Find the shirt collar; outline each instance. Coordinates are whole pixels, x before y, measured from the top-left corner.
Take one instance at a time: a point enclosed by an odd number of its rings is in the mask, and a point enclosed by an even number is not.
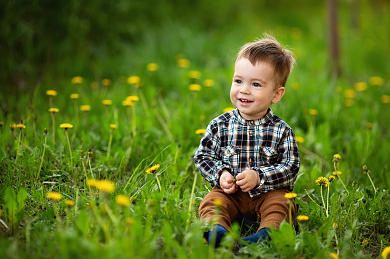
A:
[[[270,108],[268,108],[266,115],[261,118],[254,120],[247,120],[240,115],[238,109],[233,110],[234,115],[235,115],[238,120],[240,124],[247,125],[254,125],[258,126],[266,123],[267,122],[272,120],[274,114]]]

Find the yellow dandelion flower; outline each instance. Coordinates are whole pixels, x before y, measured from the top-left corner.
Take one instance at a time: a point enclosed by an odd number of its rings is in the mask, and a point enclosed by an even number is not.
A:
[[[200,72],[195,70],[193,70],[189,71],[189,75],[188,73],[189,78],[194,79],[199,79],[201,77],[201,73]]]
[[[371,85],[383,86],[384,84],[384,79],[378,76],[372,76],[374,77],[370,77],[369,81]]]
[[[309,114],[313,116],[318,115],[318,110],[316,109],[309,109]]]
[[[115,124],[110,124],[110,128],[112,129],[116,129],[117,127],[117,125]]]
[[[229,108],[226,108],[222,111],[225,113],[229,112],[233,110],[235,110],[235,108],[231,107],[227,107]]]
[[[131,85],[136,84],[138,84],[140,81],[140,77],[134,75],[127,78],[127,83]]]
[[[300,136],[296,136],[296,141],[299,143],[304,143],[305,142],[304,138]]]
[[[66,130],[74,127],[73,126],[73,125],[69,123],[62,123],[64,124],[60,124],[60,128],[62,128]]]
[[[83,78],[80,76],[76,76],[71,79],[73,80],[71,80],[73,84],[81,84],[83,82]]]
[[[190,91],[200,91],[201,90],[201,86],[198,84],[191,84],[189,87]]]
[[[195,131],[196,134],[201,135],[205,134],[206,130],[207,129],[199,129]]]
[[[371,129],[373,127],[373,123],[369,122],[368,122],[366,126],[367,126],[368,129]]]
[[[72,200],[67,199],[66,201],[65,199],[65,204],[69,206],[70,207],[74,206],[75,204],[76,203]]]
[[[56,96],[57,94],[58,93],[54,90],[47,90],[46,93],[46,95],[51,96]]]
[[[295,218],[299,221],[306,221],[310,218],[308,216],[304,215],[299,215]]]
[[[98,181],[95,179],[87,179],[86,183],[87,185],[87,186],[91,187],[96,188],[97,184]]]
[[[81,111],[86,111],[84,112],[89,111],[91,110],[91,106],[89,105],[81,105],[80,108]]]
[[[0,128],[2,128],[4,124],[4,122],[2,121],[0,121]]]
[[[154,165],[146,170],[146,173],[152,173],[158,169],[160,168],[160,164],[155,164],[157,165]]]
[[[62,194],[61,194],[57,192],[52,191],[52,192],[47,193],[47,198],[54,200],[58,200],[62,199]]]
[[[102,79],[102,85],[105,86],[110,86],[111,84],[111,80],[109,79],[106,78]]]
[[[101,181],[97,181],[96,186],[97,189],[104,192],[110,193],[114,191],[115,190],[115,186],[113,182],[108,180],[99,180]]]
[[[358,82],[356,83],[355,84],[355,90],[359,92],[367,90],[367,83],[365,82]]]
[[[182,68],[186,68],[189,67],[190,63],[190,61],[184,58],[181,58],[177,60],[177,62],[178,66]]]
[[[345,99],[346,98],[351,99],[355,98],[356,94],[355,90],[351,89],[346,89],[344,92]]]
[[[24,129],[27,127],[23,124],[17,124],[16,127],[22,130],[23,129]]]
[[[134,218],[132,218],[128,217],[127,219],[126,217],[126,223],[129,225],[133,225],[135,221]]]
[[[210,87],[214,86],[214,80],[210,79],[205,79],[203,83],[204,86],[206,87]]]
[[[134,95],[130,95],[132,96],[128,96],[127,95],[126,100],[133,101],[139,101],[139,97]]]
[[[366,240],[365,238],[362,242],[362,246],[364,246],[368,244],[367,238]]]
[[[297,197],[297,194],[296,193],[290,192],[291,193],[287,193],[283,196],[288,199],[292,199]]]
[[[340,171],[333,171],[332,174],[335,175],[340,175],[343,173]]]
[[[330,252],[330,257],[333,259],[338,259],[339,257],[336,253],[332,252],[331,254]]]
[[[214,200],[214,204],[216,207],[220,207],[224,204],[223,203],[222,199],[217,198],[215,199]]]
[[[74,93],[70,95],[70,98],[74,100],[79,99],[79,94],[78,93]]]
[[[48,111],[52,113],[56,113],[60,111],[59,110],[58,108],[49,108],[49,110]]]
[[[122,106],[128,107],[129,106],[133,106],[134,104],[134,102],[130,100],[126,99],[127,100],[122,101]]]
[[[390,102],[390,95],[382,95],[381,98],[381,102],[385,104],[389,104]]]
[[[333,175],[331,175],[328,177],[329,183],[333,181],[335,178],[335,176]]]
[[[317,185],[327,187],[329,184],[329,182],[327,178],[323,177],[318,177],[316,181]]]
[[[342,159],[341,158],[341,155],[339,154],[334,154],[333,157],[333,159],[338,160]]]
[[[124,207],[125,207],[129,206],[131,202],[130,201],[129,197],[124,195],[117,195],[115,199],[116,203],[121,206]]]
[[[106,99],[102,101],[103,105],[108,106],[112,105],[112,100]]]
[[[338,225],[335,221],[332,225],[333,228],[337,228],[338,226]]]
[[[390,253],[390,246],[386,247],[382,252],[381,255],[383,259],[386,259]]]
[[[11,123],[10,126],[11,130],[14,130],[16,127],[16,123]]]
[[[158,64],[154,63],[149,63],[147,66],[147,70],[151,72],[154,72],[158,70]]]

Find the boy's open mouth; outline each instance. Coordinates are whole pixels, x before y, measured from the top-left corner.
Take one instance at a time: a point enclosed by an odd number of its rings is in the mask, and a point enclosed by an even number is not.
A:
[[[254,102],[246,99],[245,99],[238,99],[240,102],[245,103],[251,103]]]

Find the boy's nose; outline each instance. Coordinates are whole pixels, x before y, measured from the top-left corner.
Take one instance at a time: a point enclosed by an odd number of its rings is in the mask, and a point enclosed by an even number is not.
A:
[[[251,93],[250,92],[250,86],[246,85],[248,84],[243,84],[240,88],[240,93],[247,94]]]

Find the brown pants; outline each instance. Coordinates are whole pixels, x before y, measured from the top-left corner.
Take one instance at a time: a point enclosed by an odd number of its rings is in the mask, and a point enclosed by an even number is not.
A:
[[[271,191],[251,198],[248,193],[244,193],[240,188],[234,194],[227,194],[218,188],[213,188],[212,191],[207,194],[201,203],[199,209],[199,215],[200,219],[206,219],[210,221],[216,221],[215,224],[221,224],[225,229],[230,230],[230,226],[234,220],[240,217],[244,217],[255,221],[258,217],[261,220],[259,230],[266,227],[269,228],[278,228],[282,221],[285,220],[289,223],[289,214],[293,218],[295,218],[297,211],[297,207],[293,200],[289,200],[283,196],[290,191],[284,189]],[[215,199],[219,199],[222,201],[222,205],[217,208],[215,204]]]

